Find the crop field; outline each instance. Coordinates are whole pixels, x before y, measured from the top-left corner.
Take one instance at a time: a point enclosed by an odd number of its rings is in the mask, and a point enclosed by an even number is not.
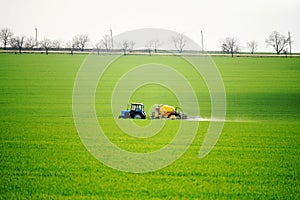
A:
[[[0,112],[1,156],[0,166],[1,172],[0,199],[173,199],[300,199],[300,58],[267,57],[212,57],[222,77],[226,91],[227,104],[226,121],[219,139],[212,151],[203,159],[199,159],[199,151],[209,125],[210,121],[190,122],[199,124],[197,135],[190,147],[180,158],[170,165],[157,171],[145,173],[127,173],[110,168],[97,160],[86,150],[77,132],[72,113],[72,102],[73,86],[77,73],[86,55],[67,55],[51,54],[47,56],[38,54],[0,54]],[[115,84],[121,76],[135,66],[145,63],[162,63],[173,67],[186,77],[196,92],[203,117],[210,117],[211,108],[210,97],[204,81],[195,78],[195,72],[181,59],[175,56],[142,56],[127,55],[118,59],[105,71],[96,91],[95,108],[99,122],[110,140],[124,150],[143,153],[160,149],[172,139],[180,124],[180,120],[168,120],[158,135],[144,139],[131,137],[123,133],[117,126],[111,111],[111,97]],[[143,102],[147,113],[150,106],[156,103],[175,105],[179,103],[174,93],[161,85],[149,84],[138,88],[130,97],[130,101]],[[133,120],[140,126],[147,126],[151,120]]]

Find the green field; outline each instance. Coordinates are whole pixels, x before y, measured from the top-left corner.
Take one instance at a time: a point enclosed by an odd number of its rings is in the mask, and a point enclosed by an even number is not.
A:
[[[299,58],[213,57],[223,78],[227,97],[227,119],[223,131],[217,144],[207,157],[199,160],[198,153],[210,122],[201,122],[194,142],[181,158],[169,166],[158,171],[141,174],[126,173],[109,168],[98,161],[86,150],[77,133],[72,114],[72,93],[76,74],[84,60],[85,55],[76,55],[0,54],[0,102],[1,158],[0,199],[64,199],[189,199],[193,198],[202,199],[300,199],[300,62]],[[189,80],[196,91],[203,116],[210,117],[210,108],[209,95],[203,81],[194,78],[194,73],[185,62],[177,57],[167,56],[125,56],[114,62],[101,79],[96,95],[96,108],[98,119],[111,140],[124,149],[136,152],[147,152],[159,149],[170,141],[179,125],[180,121],[167,121],[164,128],[158,135],[144,140],[132,138],[123,134],[117,127],[110,111],[110,97],[115,82],[121,74],[144,62],[158,62],[168,64],[181,71]],[[142,101],[147,106],[157,103],[177,104],[177,99],[172,92],[158,85],[148,85],[138,89],[131,97],[131,101]],[[142,126],[148,124],[148,120],[135,122]]]

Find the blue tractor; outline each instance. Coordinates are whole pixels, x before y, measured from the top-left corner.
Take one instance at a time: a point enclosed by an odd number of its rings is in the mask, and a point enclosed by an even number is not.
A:
[[[131,103],[131,108],[126,110],[122,110],[121,113],[118,118],[121,119],[146,119],[146,115],[147,116],[145,112],[144,111],[144,104],[140,103]]]

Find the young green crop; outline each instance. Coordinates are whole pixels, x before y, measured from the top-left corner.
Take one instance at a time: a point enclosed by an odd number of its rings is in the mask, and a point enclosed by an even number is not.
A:
[[[201,122],[194,142],[181,158],[166,168],[151,173],[139,174],[124,173],[110,168],[97,161],[84,147],[76,130],[72,114],[72,95],[74,81],[78,70],[85,57],[81,55],[73,55],[0,54],[0,101],[1,159],[0,166],[1,172],[0,199],[59,199],[63,198],[74,199],[189,199],[193,198],[202,199],[299,199],[300,132],[299,119],[300,82],[299,77],[300,67],[300,58],[239,58],[213,57],[223,78],[227,97],[227,120],[240,120],[245,122],[226,122],[221,137],[211,153],[203,159],[198,158],[199,150],[210,122]],[[99,122],[107,132],[109,138],[122,148],[136,152],[147,152],[159,149],[171,140],[180,122],[176,121],[167,121],[164,130],[154,137],[146,139],[136,139],[121,133],[111,116],[110,99],[111,90],[121,74],[127,71],[133,66],[143,62],[161,62],[182,70],[196,90],[204,116],[210,117],[210,98],[204,83],[201,79],[196,79],[192,69],[184,70],[188,65],[174,56],[129,56],[121,58],[106,71],[97,89],[95,106]],[[173,104],[177,103],[176,97],[170,91],[157,85],[148,85],[138,89],[131,97],[131,101],[141,101],[145,103],[146,111],[153,102]],[[136,122],[143,126],[149,122]]]

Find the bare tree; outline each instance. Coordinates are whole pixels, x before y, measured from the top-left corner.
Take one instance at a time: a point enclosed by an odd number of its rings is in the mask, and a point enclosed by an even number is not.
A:
[[[289,38],[285,38],[287,37],[281,34],[277,31],[273,31],[266,40],[267,46],[272,46],[276,52],[278,54],[279,54],[284,50],[285,50],[287,45],[289,42]]]
[[[107,34],[106,33],[103,37],[103,39],[101,41],[102,45],[103,45],[107,52],[111,49],[112,42],[111,41],[111,37]]]
[[[77,46],[77,45],[78,44],[71,42],[70,47],[71,52],[72,56],[75,49]]]
[[[157,47],[161,45],[160,41],[157,39],[152,39],[154,40],[150,40],[148,43],[147,42],[145,46],[150,56],[151,56],[151,52],[154,51],[156,54],[157,52]]]
[[[75,40],[74,39],[73,37],[72,41],[68,42],[66,45],[66,47],[70,50],[70,54],[73,55],[75,48],[79,47],[78,46]]]
[[[1,29],[0,34],[0,39],[1,39],[4,46],[4,50],[6,50],[6,48],[9,42],[13,35],[13,33],[10,29],[6,27],[6,28]]]
[[[44,38],[41,42],[40,40],[40,45],[45,51],[46,55],[48,55],[48,52],[50,48],[51,48],[53,44],[51,40],[46,38]]]
[[[157,47],[161,46],[163,44],[158,40],[160,39],[155,39],[151,40],[154,50],[155,53],[157,53]]]
[[[129,50],[132,51],[134,47],[135,43],[134,41],[130,41],[129,44]]]
[[[35,39],[31,36],[27,38],[25,42],[25,48],[29,49],[33,49],[36,45],[36,43]]]
[[[103,42],[97,42],[95,45],[97,52],[98,56],[99,54],[101,49],[102,43]]]
[[[16,48],[18,49],[20,54],[22,53],[22,49],[25,41],[25,37],[23,34],[22,36],[18,36],[10,38],[10,43],[11,47]]]
[[[149,41],[145,46],[149,54],[149,56],[151,56],[151,52],[153,48],[153,42],[151,41]]]
[[[123,54],[126,55],[126,53],[129,48],[129,42],[126,40],[125,40],[121,42],[121,49],[123,50]]]
[[[182,53],[183,49],[186,44],[187,41],[184,34],[182,33],[179,34],[172,38],[172,39],[174,43],[175,48],[177,49],[179,53]]]
[[[247,47],[250,49],[251,53],[251,54],[255,54],[254,53],[257,49],[258,45],[256,41],[249,41],[251,42],[247,43]]]
[[[77,47],[81,49],[81,51],[84,51],[84,48],[90,40],[91,39],[87,36],[89,35],[83,34],[79,34],[81,35],[76,35],[73,39],[75,45],[76,43]]]
[[[284,49],[282,52],[285,56],[286,57],[287,57],[289,50],[288,52],[288,48]]]
[[[233,58],[233,54],[239,52],[240,50],[240,45],[238,43],[236,38],[232,37],[227,37],[221,44],[221,48],[223,52],[228,53],[230,53]]]
[[[61,41],[59,40],[53,40],[52,43],[52,48],[59,50],[61,47]]]
[[[133,48],[135,44],[135,42],[133,41],[123,40],[120,44],[122,51],[123,49],[123,54],[126,55],[127,51],[131,51]]]

